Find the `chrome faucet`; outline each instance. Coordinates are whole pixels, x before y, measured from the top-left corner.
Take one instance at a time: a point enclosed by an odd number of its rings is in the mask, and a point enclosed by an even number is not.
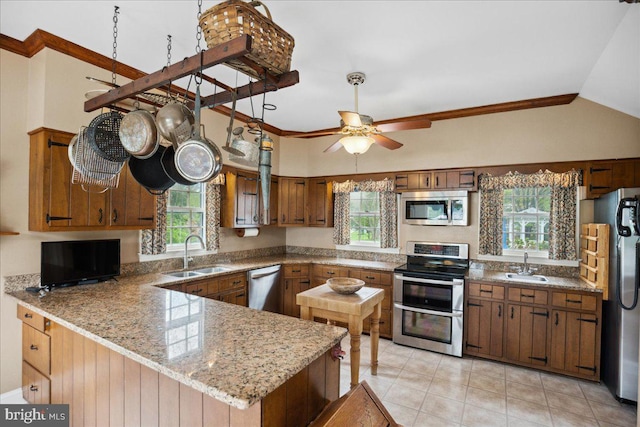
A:
[[[202,249],[205,249],[205,245],[203,239],[198,234],[192,233],[186,238],[185,243],[185,247],[183,265],[183,269],[188,269],[190,261],[194,260],[188,256],[188,243],[190,239],[194,237],[198,239],[201,243]]]
[[[533,274],[533,273],[529,266],[528,261],[528,254],[525,250],[524,255],[524,265],[522,271],[521,271],[517,274],[528,276]]]

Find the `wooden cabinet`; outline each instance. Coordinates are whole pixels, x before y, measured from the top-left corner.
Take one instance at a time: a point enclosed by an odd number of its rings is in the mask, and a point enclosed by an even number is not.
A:
[[[640,165],[637,160],[621,160],[617,161],[599,161],[589,162],[585,171],[584,178],[584,183],[587,189],[587,199],[596,198],[602,195],[620,188],[628,187],[632,187],[640,185],[636,180],[636,176],[639,172],[635,169]]]
[[[428,171],[410,172],[403,174],[397,174],[395,177],[397,191],[403,191],[430,190],[465,189],[471,191],[477,190],[477,184],[474,170],[444,170],[442,171]]]
[[[310,178],[308,181],[308,226],[333,227],[333,188],[332,183],[325,178]]]
[[[49,331],[50,321],[42,316],[18,304],[17,316],[22,322],[22,393],[25,400],[32,404],[50,404],[51,352],[51,338],[48,333]]]
[[[278,177],[272,177],[271,180],[269,205],[268,212],[264,212],[262,202],[259,202],[260,217],[261,225],[265,226],[266,225],[272,226],[278,224],[278,209],[279,187]],[[263,220],[265,217],[269,218],[269,223],[265,224]]]
[[[29,197],[29,231],[68,231],[126,229],[145,229],[154,228],[155,198],[133,179],[126,164],[121,173],[118,188],[103,191],[104,189],[71,183],[73,168],[68,157],[68,145],[74,135],[71,133],[42,128],[30,132]]]
[[[283,267],[283,299],[283,314],[300,318],[300,308],[296,303],[296,295],[301,292],[308,290],[311,286],[311,282],[309,277],[310,271],[310,265],[306,264],[290,264]]]
[[[164,286],[164,288],[189,294],[217,300],[243,306],[247,306],[248,300],[248,286],[246,273],[236,273],[224,275],[214,276],[207,278],[195,280],[183,283]]]
[[[392,277],[391,273],[382,271],[365,269],[359,269],[349,268],[349,277],[359,278],[365,282],[365,286],[376,288],[384,290],[384,298],[381,304],[381,316],[379,324],[379,328],[380,336],[391,340],[393,331],[393,309],[392,304],[393,298]],[[363,321],[363,332],[370,333],[370,316]]]
[[[253,172],[238,170],[231,170],[226,173],[226,182],[222,193],[221,222],[221,227],[240,228],[255,227],[259,225],[259,204],[258,174]]]
[[[303,178],[288,178],[280,177],[279,182],[278,225],[283,226],[302,226],[306,225],[305,214],[307,201],[306,180]]]
[[[602,294],[570,289],[546,288],[511,284],[470,281],[466,287],[465,324],[465,354],[508,362],[592,380],[599,380]]]
[[[349,275],[350,269],[346,267],[342,267],[338,266],[321,264],[314,264],[312,268],[312,281],[313,287],[319,286],[325,283],[329,279],[335,277],[356,277]]]

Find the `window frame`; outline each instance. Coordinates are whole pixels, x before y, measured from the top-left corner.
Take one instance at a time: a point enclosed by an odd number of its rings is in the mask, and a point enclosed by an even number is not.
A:
[[[169,240],[171,229],[182,228],[188,229],[193,227],[174,227],[169,224],[171,213],[189,213],[190,215],[194,212],[201,213],[203,218],[200,237],[206,242],[206,216],[207,212],[206,203],[206,183],[196,183],[192,185],[200,185],[200,208],[180,207],[174,207],[170,206],[171,194],[172,191],[186,192],[182,189],[176,188],[175,184],[168,190],[167,197],[167,219],[166,230],[167,236],[166,251],[167,253],[176,252],[184,252],[184,243],[170,243]],[[188,250],[197,250],[202,249],[200,242],[196,239],[192,239],[188,245]],[[188,191],[189,194],[193,194],[197,192]],[[193,186],[183,186],[188,188]]]
[[[380,222],[381,218],[380,207],[379,193],[375,192],[355,191],[350,193],[350,206],[352,202],[351,198],[353,194],[360,194],[369,193],[376,196],[377,211],[372,212],[364,211],[358,211],[356,215],[353,215],[351,208],[349,212],[349,220],[351,224],[352,218],[357,217],[371,216],[377,219],[378,227],[367,227],[374,229],[374,233],[378,238],[378,240],[369,241],[363,240],[350,240],[350,246],[357,246],[371,248],[380,248]],[[360,207],[362,206],[363,199],[360,196],[359,201]],[[361,226],[356,229],[363,229],[363,227]],[[351,226],[350,227],[350,234],[351,232]],[[378,233],[375,233],[376,229]]]
[[[539,231],[540,222],[539,219],[546,216],[548,225],[550,219],[550,212],[546,213],[546,215],[538,213],[543,211],[538,210],[540,196],[539,195],[539,190],[543,188],[549,188],[549,203],[550,201],[550,187],[517,187],[503,190],[503,221],[510,216],[514,221],[517,216],[535,218],[536,226]],[[504,208],[505,206],[505,197],[504,192],[508,190],[522,190],[525,189],[531,189],[535,190],[536,208],[538,212],[529,214],[528,213],[510,212],[505,212]],[[533,249],[521,248],[523,249],[515,248],[503,248],[503,256],[523,256],[526,251],[529,256],[537,258],[544,258],[548,259],[548,250]],[[544,232],[536,231],[538,238],[541,234],[545,234]],[[511,195],[512,199],[513,199],[517,196]],[[526,234],[526,230],[521,233]],[[509,233],[508,228],[506,233]]]

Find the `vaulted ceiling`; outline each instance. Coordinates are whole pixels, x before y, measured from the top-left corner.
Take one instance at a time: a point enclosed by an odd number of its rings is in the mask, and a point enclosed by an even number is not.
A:
[[[354,110],[354,91],[345,78],[349,72],[362,71],[368,77],[359,90],[359,111],[378,121],[492,104],[575,93],[583,97],[640,118],[640,4],[627,4],[612,0],[563,1],[296,1],[272,0],[266,2],[275,22],[295,38],[291,68],[300,71],[300,84],[267,94],[266,101],[277,106],[277,110],[265,112],[265,121],[281,130],[307,131],[337,127],[339,123],[337,110]],[[172,64],[195,53],[198,4],[196,0],[183,1],[21,1],[1,0],[0,5],[0,34],[24,41],[36,28],[44,30],[108,57],[112,56],[114,4],[119,5],[117,60],[149,74],[167,64],[167,34],[172,35]],[[246,85],[248,77],[220,64],[210,69],[207,74],[231,86]],[[238,101],[238,111],[252,116],[251,99]],[[262,96],[252,98],[254,114],[259,114]],[[219,2],[204,1],[203,12]],[[213,86],[204,84],[203,93],[213,93]],[[177,82],[186,88],[188,80]]]

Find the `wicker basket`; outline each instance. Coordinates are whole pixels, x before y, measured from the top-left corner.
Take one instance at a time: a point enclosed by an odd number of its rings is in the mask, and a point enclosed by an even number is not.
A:
[[[252,37],[252,48],[247,57],[274,75],[280,75],[290,70],[291,58],[294,45],[294,39],[271,20],[271,14],[265,5],[258,1],[248,3],[241,0],[227,0],[209,9],[200,16],[199,24],[203,31],[206,42],[209,48],[234,39],[245,34]],[[231,60],[224,64],[256,78],[260,78],[260,72],[238,60]],[[254,6],[264,6],[267,17],[258,12]]]

